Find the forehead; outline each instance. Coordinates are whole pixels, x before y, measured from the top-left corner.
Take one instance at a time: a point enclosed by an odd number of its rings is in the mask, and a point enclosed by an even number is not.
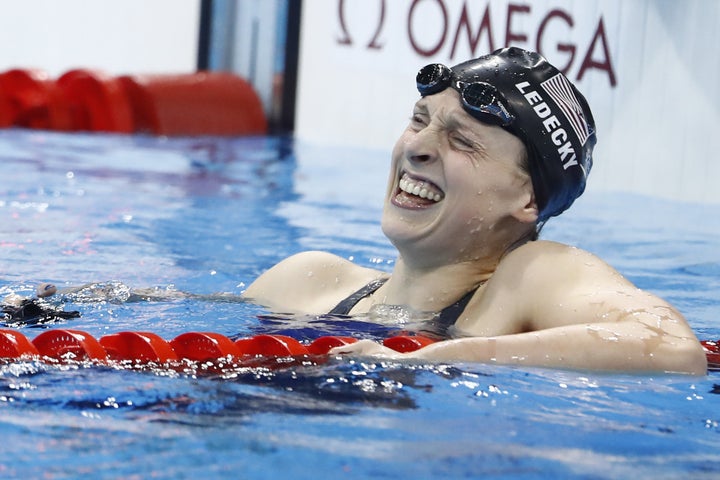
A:
[[[422,112],[439,119],[449,127],[459,128],[464,127],[471,130],[479,130],[486,126],[466,112],[462,106],[459,95],[453,88],[448,88],[440,92],[423,97],[416,102],[415,107]]]
[[[508,136],[514,138],[518,138],[499,126],[486,123],[476,118],[466,111],[461,102],[459,93],[450,87],[440,92],[423,97],[416,102],[415,109],[418,113],[423,113],[429,116],[431,120],[441,125],[447,130],[463,131],[462,133],[475,136],[479,138],[496,137],[502,138]]]
[[[507,131],[501,127],[484,123],[467,113],[462,106],[459,94],[451,87],[435,94],[426,96],[417,101],[415,105],[416,111],[428,115],[431,123],[435,123],[448,131],[457,131],[479,143],[485,152],[493,152],[500,157],[510,156],[519,161],[527,156],[525,146],[521,139]]]

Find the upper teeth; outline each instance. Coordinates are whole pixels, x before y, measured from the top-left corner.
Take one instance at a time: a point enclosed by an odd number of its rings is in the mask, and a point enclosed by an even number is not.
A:
[[[411,179],[406,173],[401,179],[399,183],[399,188],[403,191],[407,193],[437,202],[442,199],[441,193],[434,191],[434,187],[422,181]]]

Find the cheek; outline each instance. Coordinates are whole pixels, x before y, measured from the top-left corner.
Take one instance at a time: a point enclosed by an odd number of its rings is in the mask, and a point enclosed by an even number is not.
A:
[[[454,201],[452,211],[458,222],[464,226],[471,234],[491,230],[496,222],[510,213],[515,207],[516,200],[522,193],[521,185],[509,175],[502,172],[475,172],[465,174],[464,178],[457,177],[457,185],[462,185],[458,192],[462,194]]]
[[[487,202],[483,201],[469,202],[455,210],[454,215],[457,225],[461,232],[466,235],[476,235],[487,230],[494,220],[494,206],[492,202]],[[478,193],[479,200],[482,200],[483,194]]]
[[[406,145],[410,140],[412,133],[409,128],[406,128],[401,134],[395,143],[393,147],[392,154],[392,158],[395,163],[404,156]]]

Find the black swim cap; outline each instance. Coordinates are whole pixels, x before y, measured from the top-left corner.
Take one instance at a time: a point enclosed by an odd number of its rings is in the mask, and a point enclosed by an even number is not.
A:
[[[431,95],[451,86],[460,93],[464,109],[478,120],[500,126],[521,139],[528,152],[530,173],[539,210],[539,224],[563,212],[583,193],[592,164],[592,151],[596,142],[595,123],[586,100],[564,75],[539,54],[514,47],[509,47],[457,65],[451,68],[438,64],[427,65],[417,74],[417,87],[422,96]]]

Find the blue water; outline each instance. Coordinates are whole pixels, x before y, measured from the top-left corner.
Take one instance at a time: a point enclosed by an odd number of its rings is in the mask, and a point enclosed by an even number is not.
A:
[[[414,365],[344,360],[272,370],[240,370],[222,376],[182,374],[165,370],[136,371],[85,365],[55,366],[25,362],[0,365],[0,477],[8,478],[344,478],[717,478],[720,473],[720,372],[700,378],[668,375],[624,375],[482,365]],[[279,138],[231,139],[178,139],[76,134],[0,130],[0,295],[31,295],[39,282],[50,281],[62,287],[90,284],[83,295],[55,296],[64,308],[80,310],[83,317],[51,325],[20,328],[29,339],[49,328],[77,328],[98,337],[123,330],[150,330],[168,339],[187,331],[213,331],[228,335],[247,335],[279,326],[262,321],[263,308],[212,294],[236,295],[263,270],[289,254],[308,249],[326,249],[365,265],[390,270],[395,253],[378,228],[389,153],[298,144]],[[701,339],[720,339],[720,254],[716,251],[720,230],[714,207],[621,194],[595,193],[591,188],[570,213],[547,224],[543,237],[579,245],[605,258],[638,285],[668,298],[685,314]],[[128,301],[128,289],[154,289],[160,300]],[[211,297],[176,297],[178,291]]]

